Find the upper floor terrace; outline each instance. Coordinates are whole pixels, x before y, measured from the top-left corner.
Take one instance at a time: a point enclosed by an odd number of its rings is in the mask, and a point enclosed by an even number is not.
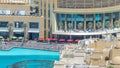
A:
[[[57,7],[62,8],[83,8],[81,9],[86,8],[98,8],[109,7],[113,6],[120,5],[120,0],[57,0],[56,4],[57,2]]]
[[[0,15],[8,15],[21,16],[41,16],[42,10],[40,9],[42,9],[39,2],[38,1],[28,0],[0,0]],[[24,3],[21,3],[22,2]]]
[[[32,1],[30,0],[0,0],[0,3],[3,4],[14,4],[12,3],[17,4],[28,4]]]

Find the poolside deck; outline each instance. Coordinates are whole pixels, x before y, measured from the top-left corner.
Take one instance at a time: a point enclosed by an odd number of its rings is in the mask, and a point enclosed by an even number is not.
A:
[[[54,43],[46,43],[34,41],[29,41],[24,43],[15,41],[11,41],[7,42],[2,42],[1,46],[0,44],[0,49],[3,50],[8,50],[14,47],[28,48],[31,48],[44,50],[57,51],[59,51],[64,45],[65,44],[60,44],[56,43],[58,44]]]

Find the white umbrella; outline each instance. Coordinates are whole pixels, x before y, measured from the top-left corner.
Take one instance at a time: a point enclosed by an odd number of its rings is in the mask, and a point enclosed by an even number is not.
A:
[[[3,39],[3,36],[0,36],[0,39]]]
[[[21,40],[24,38],[22,37],[17,38]]]
[[[15,36],[12,37],[13,41],[14,40],[18,38]]]

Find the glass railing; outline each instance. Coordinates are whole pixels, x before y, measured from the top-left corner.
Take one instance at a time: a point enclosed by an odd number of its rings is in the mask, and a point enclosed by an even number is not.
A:
[[[111,31],[115,31],[120,30],[120,28],[114,28],[106,29],[108,28],[102,29],[103,28],[99,29],[95,29],[97,30],[92,29],[92,30],[89,29],[85,31],[83,30],[76,30],[78,29],[74,30],[58,30],[55,32],[67,32],[74,33],[72,32],[79,33],[83,33],[87,32],[85,33],[92,32],[102,32]]]
[[[39,32],[40,31],[39,28],[28,28],[28,32]]]
[[[39,30],[39,28],[28,28],[28,30]]]
[[[24,28],[14,28],[14,30],[24,30]]]
[[[10,28],[6,27],[0,27],[0,30],[8,30]]]
[[[37,13],[35,14],[31,14],[25,15],[21,15],[9,14],[0,14],[0,16],[42,16]]]

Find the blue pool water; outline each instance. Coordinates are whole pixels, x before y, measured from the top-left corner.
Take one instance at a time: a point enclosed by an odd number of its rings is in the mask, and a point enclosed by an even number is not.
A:
[[[59,52],[47,51],[34,49],[20,48],[13,48],[10,50],[0,50],[0,68],[6,68],[7,66],[11,66],[16,63],[24,61],[32,60],[37,61],[37,63],[35,62],[30,62],[27,64],[25,65],[29,67],[25,67],[28,68],[36,68],[35,65],[36,63],[36,67],[38,65],[39,66],[43,66],[40,68],[52,68],[55,60],[59,61],[60,56],[58,55],[60,55]],[[24,62],[20,64],[17,65],[24,65],[25,62]],[[21,66],[18,68],[23,68]],[[48,67],[50,66],[51,64],[51,67]],[[33,66],[28,66],[31,65]],[[45,66],[47,67],[42,67]],[[47,66],[48,64],[49,66]],[[38,62],[39,61],[41,62]]]

